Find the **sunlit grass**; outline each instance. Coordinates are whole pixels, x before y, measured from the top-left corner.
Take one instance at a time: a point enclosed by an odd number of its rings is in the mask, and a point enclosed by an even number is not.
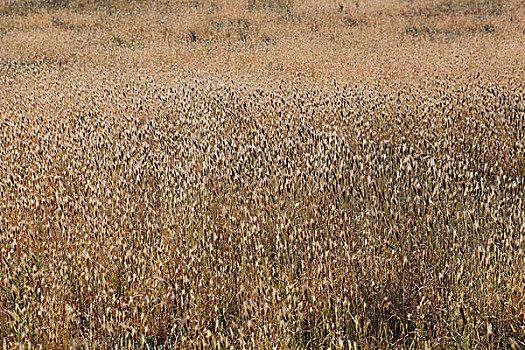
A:
[[[521,13],[514,3],[394,2],[381,6],[371,1],[319,2],[262,1],[219,3],[205,1],[127,2],[39,2],[40,8],[12,11],[26,2],[7,3],[0,14],[0,138],[0,343],[7,348],[260,348],[264,349],[377,348],[523,348],[525,340],[524,196],[525,192],[525,97],[523,90]]]

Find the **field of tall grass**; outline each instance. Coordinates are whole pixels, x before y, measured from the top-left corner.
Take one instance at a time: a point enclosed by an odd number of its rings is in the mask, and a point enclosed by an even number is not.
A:
[[[187,349],[524,349],[525,343],[525,2],[515,0],[353,0],[349,1],[237,0],[4,0],[0,2],[0,348],[5,349]]]

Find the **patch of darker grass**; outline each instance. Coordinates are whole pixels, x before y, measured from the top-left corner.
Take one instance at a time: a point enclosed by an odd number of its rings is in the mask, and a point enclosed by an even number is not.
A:
[[[0,8],[0,15],[8,16],[11,15],[26,16],[32,13],[38,12],[42,10],[54,10],[66,8],[70,6],[70,0],[19,0],[10,3]]]
[[[140,40],[136,37],[124,38],[120,36],[116,35],[114,35],[111,40],[112,44],[117,47],[124,48],[133,48],[137,47],[141,45]]]
[[[251,10],[259,10],[261,9],[266,10],[270,10],[282,13],[287,19],[292,17],[294,4],[293,0],[248,0],[248,8],[251,12]]]

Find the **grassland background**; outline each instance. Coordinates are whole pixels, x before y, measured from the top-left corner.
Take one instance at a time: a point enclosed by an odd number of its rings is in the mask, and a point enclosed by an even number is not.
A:
[[[524,213],[525,177],[525,5],[524,1],[391,0],[317,1],[265,0],[227,1],[0,0],[0,343],[5,348],[113,348],[140,347],[189,348],[523,348],[525,344]]]

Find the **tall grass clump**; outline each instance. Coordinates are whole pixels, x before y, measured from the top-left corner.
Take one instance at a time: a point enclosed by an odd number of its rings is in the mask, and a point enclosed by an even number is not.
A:
[[[425,9],[442,7],[424,2],[374,3],[293,2],[294,21],[282,21],[279,2],[267,1],[220,3],[207,1],[133,2],[134,11],[108,3],[112,10],[87,5],[81,12],[73,5],[25,14],[5,13],[0,21],[0,119],[0,343],[2,348],[169,349],[203,348],[236,349],[522,349],[525,345],[525,94],[519,6],[507,13],[510,2],[488,20],[451,2],[452,11],[428,14]],[[348,17],[367,25],[348,25]],[[490,22],[494,30],[478,30]]]

